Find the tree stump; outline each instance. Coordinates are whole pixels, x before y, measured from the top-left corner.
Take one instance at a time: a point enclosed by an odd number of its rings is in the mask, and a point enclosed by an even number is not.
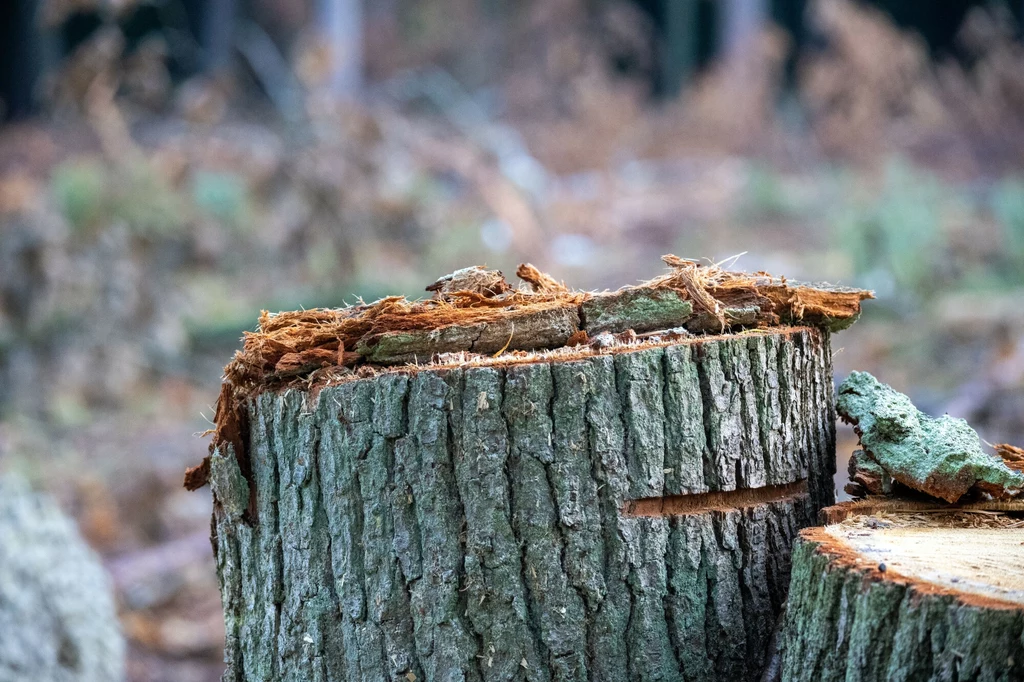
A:
[[[780,637],[781,680],[831,682],[845,681],[970,680],[1024,680],[1024,529],[1018,519],[977,511],[978,504],[965,511],[919,500],[845,503],[824,511],[828,526],[803,530],[793,554],[792,580],[785,622]]]
[[[507,358],[501,356],[368,370],[326,387],[259,390],[218,409],[219,440],[206,470],[215,498],[214,541],[227,625],[226,680],[495,680],[752,680],[758,677],[788,583],[790,549],[795,536],[833,497],[835,415],[828,330],[808,327],[779,327],[740,334],[571,349]]]

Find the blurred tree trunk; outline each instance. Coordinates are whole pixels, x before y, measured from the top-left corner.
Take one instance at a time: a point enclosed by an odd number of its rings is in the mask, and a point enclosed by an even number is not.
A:
[[[226,71],[230,63],[234,41],[234,32],[237,21],[238,0],[210,0],[202,16],[201,41],[205,54],[204,65],[206,72],[215,73]]]
[[[698,0],[662,0],[665,20],[664,36],[664,47],[661,59],[661,81],[664,97],[671,98],[678,95],[682,88],[687,85],[692,78],[697,65],[698,49]]]
[[[80,537],[74,525],[48,497],[32,493],[23,480],[4,475],[0,480],[0,642],[0,680],[73,680],[81,682],[124,679],[124,642],[119,628],[110,581],[97,556]]]
[[[330,86],[336,96],[346,99],[356,99],[360,96],[363,86],[363,21],[364,17],[362,0],[319,0],[318,9],[318,24],[331,51],[331,67]]]
[[[722,0],[721,5],[719,44],[720,55],[729,60],[736,59],[742,61],[749,51],[755,48],[754,38],[757,36],[769,15],[769,5],[767,0]]]
[[[33,110],[35,102],[35,87],[43,68],[43,50],[36,9],[37,3],[30,0],[7,0],[0,4],[0,120],[25,117]]]

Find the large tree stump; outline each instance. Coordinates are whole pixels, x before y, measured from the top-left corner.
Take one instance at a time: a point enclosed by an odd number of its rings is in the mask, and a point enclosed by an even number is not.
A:
[[[933,502],[894,501],[845,503],[824,511],[830,526],[803,530],[793,554],[792,581],[784,627],[780,636],[781,680],[810,682],[942,680],[1010,681],[1024,678],[1024,530],[1017,519],[975,511],[980,504],[969,505],[970,512],[940,507]]]
[[[473,360],[369,371],[318,391],[295,387],[251,393],[217,420],[222,432],[207,471],[215,497],[215,544],[227,625],[226,680],[604,680],[756,680],[788,585],[791,542],[833,496],[834,406],[828,331],[782,327],[741,334],[604,348],[585,347],[510,359],[475,356]]]

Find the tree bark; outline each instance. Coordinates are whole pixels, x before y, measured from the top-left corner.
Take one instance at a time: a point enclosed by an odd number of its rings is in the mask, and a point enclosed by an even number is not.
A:
[[[899,504],[868,510],[863,503],[843,504],[824,511],[832,526],[802,530],[793,553],[792,578],[783,630],[780,637],[783,682],[897,681],[1022,680],[1024,674],[1024,532],[1005,517],[953,511],[905,512]]]
[[[606,680],[756,680],[788,583],[792,539],[833,496],[834,408],[828,331],[800,328],[649,346],[632,346],[524,361],[491,359],[474,366],[394,369],[310,393],[295,390],[257,395],[246,404],[249,425],[244,454],[226,444],[210,459],[215,541],[227,629],[226,680]]]

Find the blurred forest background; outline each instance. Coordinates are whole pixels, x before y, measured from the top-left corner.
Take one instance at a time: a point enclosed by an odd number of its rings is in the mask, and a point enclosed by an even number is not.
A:
[[[201,459],[223,366],[260,311],[336,305],[396,292],[416,297],[439,275],[471,263],[511,272],[528,260],[577,288],[613,288],[660,272],[662,253],[719,260],[745,252],[735,267],[872,288],[879,294],[857,326],[835,338],[837,376],[865,368],[913,396],[925,410],[966,417],[992,442],[1024,443],[1024,51],[1020,28],[1024,3],[920,0],[434,0],[10,0],[0,6],[0,397],[0,468],[15,469],[57,496],[112,571],[128,643],[130,680],[213,681],[219,677],[223,627],[209,542],[209,495],[181,489],[182,470]],[[839,457],[848,456],[855,439],[843,431]]]

